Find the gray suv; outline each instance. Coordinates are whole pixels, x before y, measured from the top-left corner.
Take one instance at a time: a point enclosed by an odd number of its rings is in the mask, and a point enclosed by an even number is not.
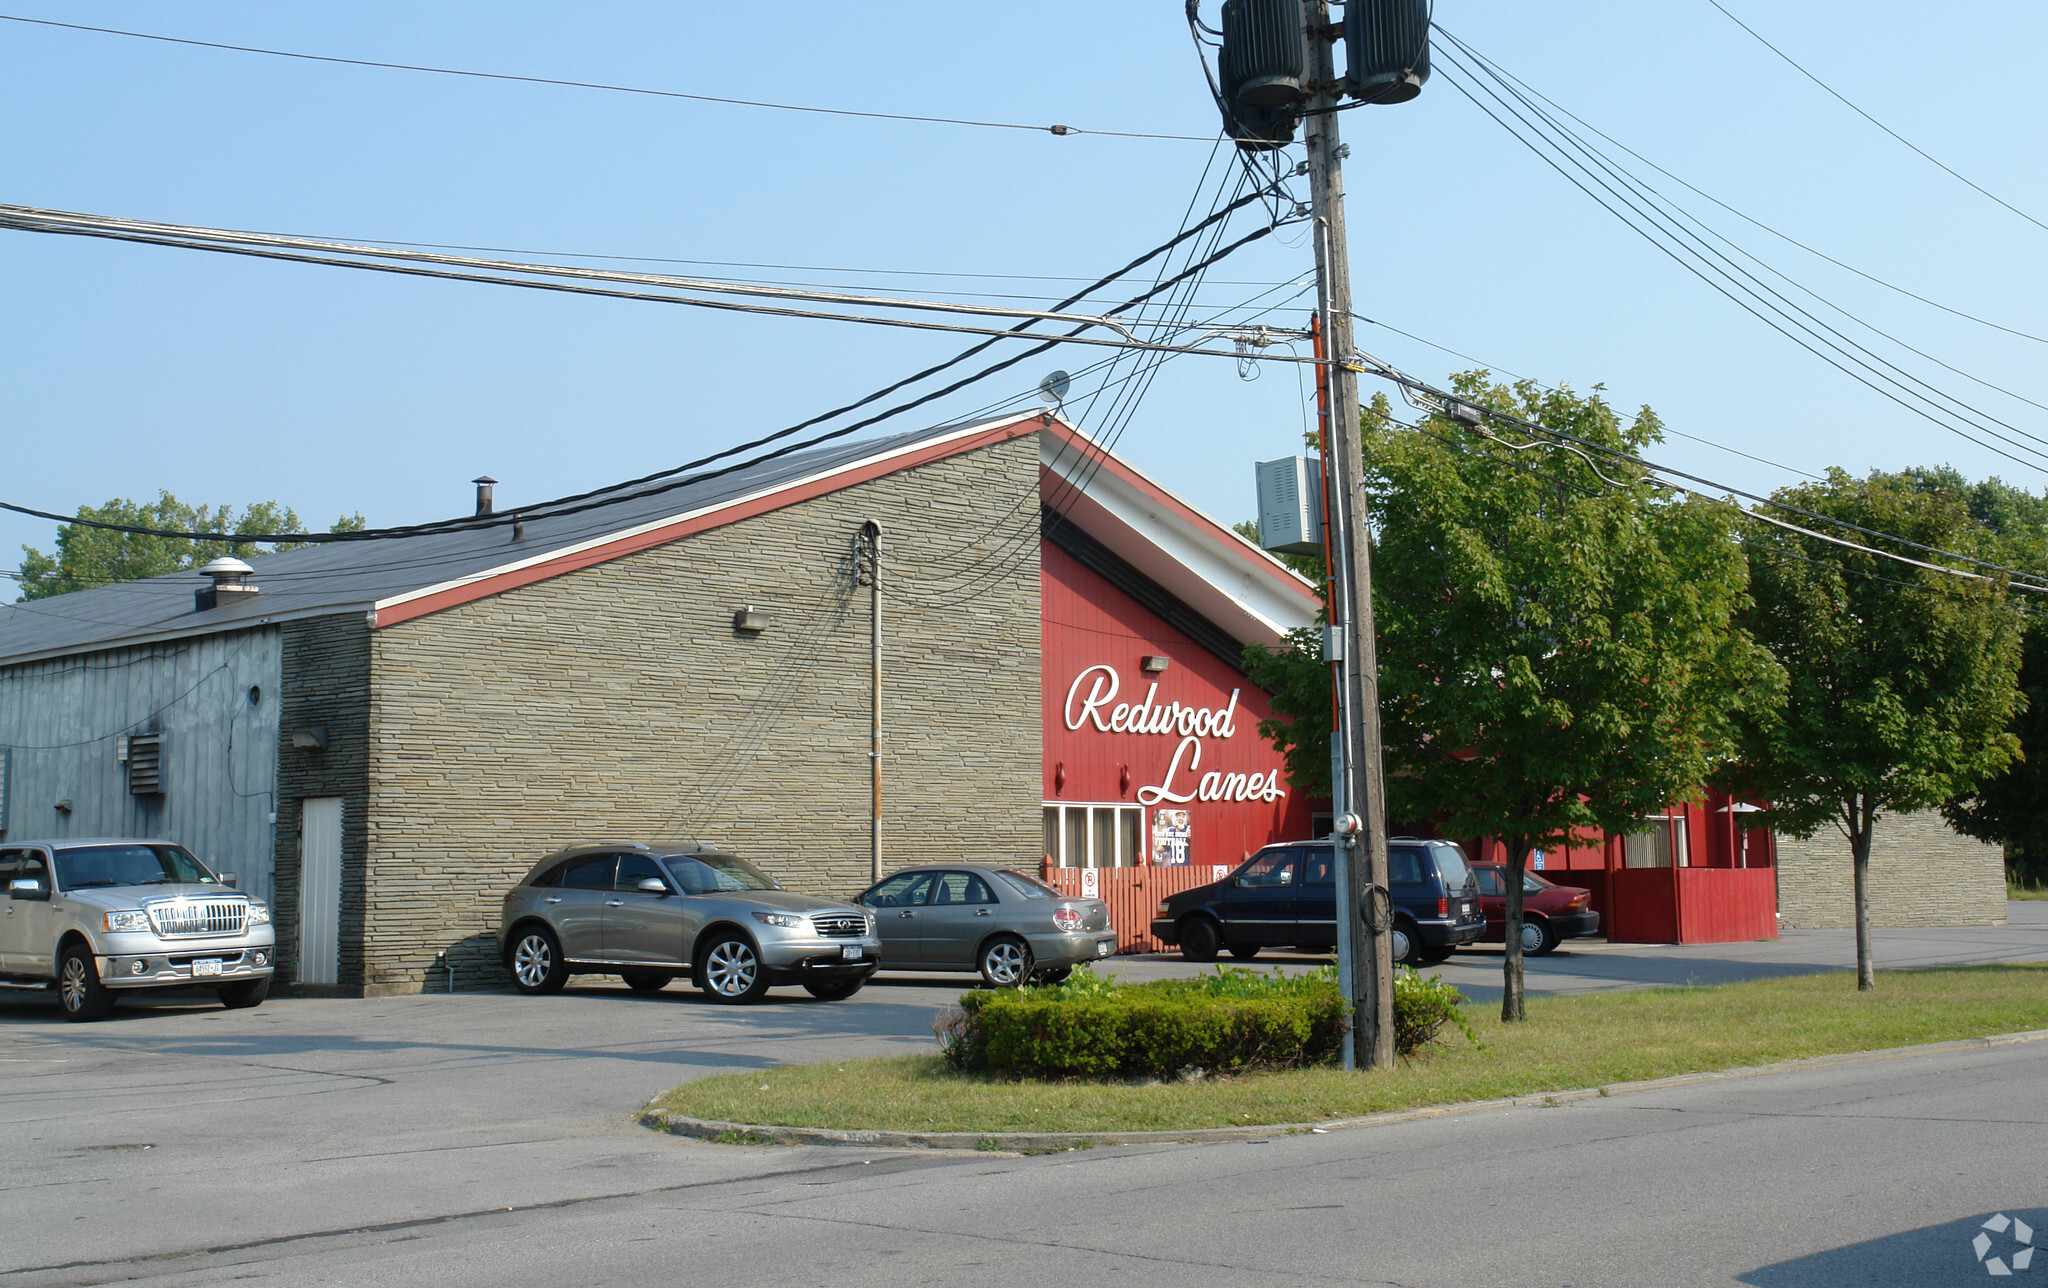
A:
[[[273,970],[275,937],[267,907],[232,889],[234,877],[217,875],[182,847],[166,841],[111,838],[0,843],[0,887],[6,894],[0,909],[0,979],[10,983],[55,985],[63,1013],[71,1020],[88,1021],[104,1017],[119,992],[156,988],[212,987],[229,1009],[255,1007],[265,999]]]
[[[559,990],[572,973],[619,974],[635,992],[657,992],[679,975],[687,975],[716,1002],[756,1002],[772,985],[799,984],[817,998],[835,1001],[857,993],[878,965],[880,945],[871,913],[850,903],[788,891],[745,859],[701,845],[654,845],[616,842],[568,847],[541,860],[504,899],[499,933],[504,962],[519,992],[535,995]]]

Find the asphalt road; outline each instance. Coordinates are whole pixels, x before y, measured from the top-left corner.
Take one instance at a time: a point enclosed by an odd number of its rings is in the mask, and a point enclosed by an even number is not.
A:
[[[182,1003],[121,1007],[97,1026],[65,1025],[42,997],[0,998],[0,1285],[108,1283],[587,1284],[677,1282],[748,1284],[1076,1283],[1725,1284],[1959,1283],[1984,1274],[1969,1248],[1974,1224],[2001,1210],[2048,1229],[2048,1043],[1915,1057],[1533,1109],[1506,1110],[1251,1144],[1112,1149],[1030,1158],[707,1145],[645,1133],[630,1116],[652,1094],[702,1073],[930,1047],[928,1019],[960,983],[903,978],[832,1004],[794,993],[756,1009],[717,1008],[680,985],[649,999],[599,984],[547,999],[480,994],[355,1001],[273,1001],[250,1013]],[[1542,962],[1540,978],[1562,987],[1631,985],[1628,975],[1702,969],[1686,949],[1593,949]],[[2023,956],[2048,928],[2022,911],[2011,928],[1939,932],[1932,954]],[[1813,969],[1826,948],[1744,945],[1732,970]],[[1177,968],[1148,959],[1119,964],[1134,975]]]

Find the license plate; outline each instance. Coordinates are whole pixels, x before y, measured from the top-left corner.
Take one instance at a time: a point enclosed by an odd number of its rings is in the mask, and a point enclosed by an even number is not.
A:
[[[856,946],[845,946],[842,950],[842,955],[844,959],[853,960],[862,958],[864,951],[862,947]]]
[[[1097,957],[1105,957],[1110,955],[1114,946],[1110,941],[1100,941],[1097,946]]]
[[[200,959],[193,962],[193,976],[219,976],[222,972],[222,959]]]

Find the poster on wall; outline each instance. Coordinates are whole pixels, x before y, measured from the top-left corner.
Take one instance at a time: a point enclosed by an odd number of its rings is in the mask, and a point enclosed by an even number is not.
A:
[[[1186,865],[1190,860],[1190,811],[1183,809],[1162,809],[1152,811],[1151,846],[1152,863],[1156,865]]]

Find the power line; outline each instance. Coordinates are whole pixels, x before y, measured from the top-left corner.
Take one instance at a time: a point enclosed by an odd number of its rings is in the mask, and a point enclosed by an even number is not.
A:
[[[1516,380],[1527,380],[1550,392],[1565,392],[1561,387],[1545,384],[1469,354],[1443,345],[1385,322],[1353,312],[1352,316],[1355,320],[1393,333],[1474,364],[1489,372],[1495,372]],[[1816,480],[1821,477],[1810,472],[1749,453],[1720,442],[1665,426],[1664,432],[1789,473]]]
[[[2011,583],[2014,587],[2048,594],[2048,580],[2041,575],[1920,542],[1800,507],[1773,497],[1766,497],[1648,460],[1642,456],[1477,403],[1457,394],[1437,388],[1381,361],[1360,355],[1359,359],[1368,371],[1432,401],[1423,409],[1456,422],[1455,411],[1488,420],[1498,420],[1530,432],[1632,464],[1659,476],[1656,483],[1707,500],[1721,499],[1668,480],[1681,479],[1827,525],[2021,579]],[[1890,551],[1848,543],[1736,506],[1737,512],[1762,522],[1840,544],[1862,552],[1964,578],[1984,579],[1975,574],[1927,563]]]
[[[844,117],[1044,133],[1060,136],[1088,135],[1149,140],[1212,142],[1212,137],[1082,128],[1063,124],[1043,125],[800,105],[595,82],[333,56],[210,41],[5,14],[0,14],[0,20],[185,46],[336,65],[362,67],[476,79],[562,87],[753,108]]]
[[[1869,123],[1922,158],[1981,195],[2044,231],[2048,231],[2048,225],[1973,181],[1907,139],[1837,91],[1733,14],[1717,0],[1706,0],[1709,4],[1810,81]]]
[[[1470,91],[1456,72],[1474,76],[1448,49],[1445,71],[1454,88],[1588,196],[1661,251],[1734,303],[1809,352],[1903,408],[1979,446],[2030,468],[2044,469],[2042,464],[2000,449],[1960,427],[1956,422],[2046,460],[2048,453],[1999,432],[1983,422],[2000,425],[2037,442],[2047,442],[1944,392],[1828,326],[1685,229],[1669,213],[1647,211],[1596,173],[1594,167],[1605,169],[1620,181],[1640,186],[1640,181],[1623,179],[1617,166],[1568,131],[1553,126],[1575,148],[1591,159],[1591,165],[1570,155],[1569,148],[1543,134],[1500,94],[1482,83],[1479,87],[1572,166],[1647,223],[1627,214],[1592,189]]]
[[[1581,153],[1595,160],[1605,172],[1656,206],[1660,212],[1668,212],[1671,217],[1695,228],[1701,233],[1719,243],[1819,304],[1846,319],[1851,323],[1901,348],[1975,384],[2041,410],[2048,411],[2048,406],[2013,390],[1977,376],[1910,344],[1896,336],[1875,326],[1804,285],[1744,248],[1686,210],[1653,186],[1627,171],[1611,158],[1602,154],[1583,139],[1575,135],[1555,118],[1531,101],[1531,97],[1542,98],[1540,94],[1529,88],[1517,78],[1510,75],[1490,60],[1479,54],[1450,33],[1441,32],[1458,49],[1484,70],[1487,75],[1507,89],[1535,116],[1556,133],[1570,141]],[[1895,370],[1908,375],[1909,379],[1925,388],[1934,389],[1934,387],[1918,380],[1894,365],[1884,360],[1837,332],[1769,288],[1763,287],[1782,303],[1789,305],[1810,321],[1821,326],[1833,335]],[[2041,442],[2048,442],[1995,417],[1991,417],[1988,413],[1978,412],[1980,416]],[[1724,263],[1735,269],[1744,277],[1760,286],[1765,284],[1721,256]],[[1968,406],[1942,392],[1944,397],[1960,406]],[[1529,124],[1528,116],[1517,115],[1525,124]],[[1544,103],[1549,104],[1549,99],[1543,99]],[[1757,227],[1766,227],[1758,222]],[[2000,330],[2011,330],[2000,326]],[[1923,297],[1914,296],[1917,300]]]
[[[994,375],[1072,338],[1055,336],[956,381],[851,424],[761,454],[723,468],[677,477],[704,465],[774,441],[874,401],[934,373],[956,365],[989,347],[989,341],[836,410],[685,465],[622,483],[503,513],[396,527],[321,534],[276,534],[260,539],[238,534],[187,532],[60,515],[0,500],[0,508],[57,522],[137,535],[256,544],[287,541],[316,543],[395,538],[504,526],[522,520],[563,516],[654,495],[743,470],[855,432],[894,417]],[[1129,301],[1138,304],[1175,286],[1273,231],[1269,224],[1206,256],[1201,262]],[[1113,280],[1220,222],[1246,203],[1238,200],[1103,280]],[[660,486],[640,488],[660,480]]]
[[[1958,318],[2023,339],[2048,345],[2048,338],[2009,326],[1940,302],[1846,262],[1756,218],[1705,191],[1586,121],[1439,26],[1437,30],[1475,61],[1484,64],[1493,74],[1507,79],[1561,115],[1704,200],[1773,237],[1871,283]]]

